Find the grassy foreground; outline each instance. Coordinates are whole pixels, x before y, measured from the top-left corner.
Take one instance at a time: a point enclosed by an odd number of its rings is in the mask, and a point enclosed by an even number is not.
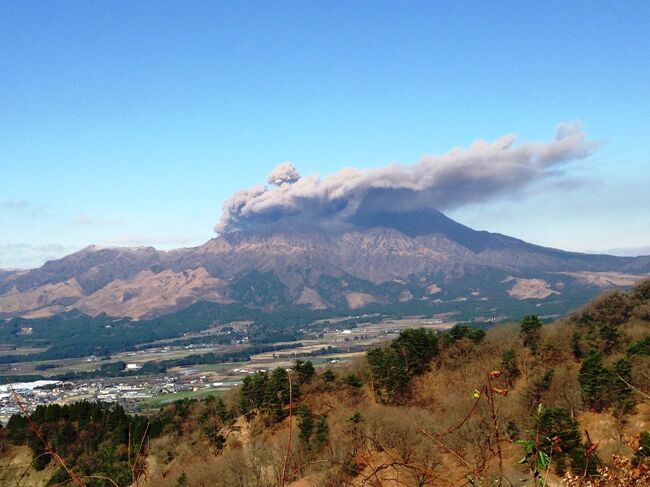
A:
[[[296,361],[290,370],[281,368],[248,376],[242,386],[220,395],[197,400],[207,390],[168,398],[174,400],[149,417],[125,415],[116,408],[98,409],[91,405],[62,410],[52,406],[38,410],[32,418],[72,471],[86,478],[85,485],[94,485],[201,486],[405,486],[518,485],[617,486],[650,485],[650,280],[625,293],[607,293],[566,319],[545,326],[536,316],[527,316],[523,321],[484,331],[461,325],[441,334],[422,329],[405,329],[396,340],[359,358],[352,366],[316,370],[310,362]],[[1,433],[0,448],[6,456],[22,444],[31,447],[38,470],[56,465],[48,456],[39,457],[43,449],[24,418],[16,416]],[[55,467],[53,480],[64,483],[67,473]]]

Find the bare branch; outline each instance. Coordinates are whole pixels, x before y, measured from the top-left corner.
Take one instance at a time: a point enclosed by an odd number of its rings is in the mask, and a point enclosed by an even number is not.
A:
[[[32,430],[40,440],[44,447],[65,470],[73,481],[80,487],[85,487],[85,483],[68,467],[64,461],[49,445],[43,436],[38,427],[32,420],[31,417],[26,409],[23,405],[18,394],[10,383],[9,388],[19,408],[28,421]]]
[[[283,467],[280,480],[280,486],[284,487],[286,483],[286,475],[291,446],[292,428],[292,386],[291,375],[287,373],[289,384],[289,416],[288,441],[286,450],[285,455]]]

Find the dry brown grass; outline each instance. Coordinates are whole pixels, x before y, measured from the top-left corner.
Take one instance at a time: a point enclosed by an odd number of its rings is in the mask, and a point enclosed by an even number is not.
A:
[[[596,455],[604,462],[602,474],[611,476],[609,483],[586,483],[580,474],[565,477],[566,485],[624,486],[614,469],[618,468],[642,480],[643,473],[635,472],[625,458],[635,453],[628,439],[650,428],[650,406],[647,401],[650,384],[650,361],[646,358],[632,358],[635,367],[632,381],[637,389],[640,403],[633,414],[617,417],[611,410],[600,413],[585,412],[578,377],[580,365],[572,355],[571,339],[577,325],[575,318],[543,327],[541,344],[536,355],[522,346],[517,324],[496,326],[479,346],[466,339],[443,348],[426,373],[412,380],[409,395],[398,405],[379,404],[373,395],[367,362],[361,357],[345,369],[334,369],[338,377],[353,373],[363,380],[364,386],[356,389],[339,381],[327,384],[321,377],[303,387],[294,407],[303,404],[315,415],[327,416],[330,434],[328,444],[316,452],[299,440],[295,417],[275,424],[262,414],[242,417],[221,432],[227,439],[225,450],[216,453],[210,449],[198,426],[203,405],[196,403],[179,427],[151,443],[152,456],[148,461],[148,486],[174,486],[182,473],[190,486],[241,487],[262,487],[284,485],[306,487],[374,486],[378,487],[455,486],[468,485],[468,475],[475,479],[474,485],[531,485],[529,467],[516,464],[523,452],[516,439],[531,437],[535,429],[533,414],[538,405],[565,408],[578,418],[581,430],[587,430]],[[621,328],[621,345],[606,360],[606,365],[623,356],[627,345],[647,335],[648,322],[632,313],[631,320]],[[620,295],[609,294],[578,314],[583,317],[620,320],[622,315],[608,307],[611,303],[622,303]],[[521,375],[507,389],[504,377],[498,373],[504,352],[510,349],[515,351]],[[532,394],[541,377],[552,367],[554,372],[549,389]],[[236,390],[225,397],[226,404],[234,410],[238,409]],[[550,485],[562,485],[551,469],[543,473]]]

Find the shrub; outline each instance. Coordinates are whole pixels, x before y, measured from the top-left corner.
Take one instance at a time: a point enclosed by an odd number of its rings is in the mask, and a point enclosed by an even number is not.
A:
[[[323,372],[321,376],[325,382],[332,382],[336,379],[336,375],[334,373],[331,369],[328,369]]]
[[[350,386],[354,388],[358,388],[362,387],[363,383],[362,382],[356,374],[349,374],[345,376],[344,381],[345,384]]]
[[[639,445],[637,450],[633,458],[632,463],[635,467],[642,463],[647,463],[650,458],[650,432],[646,431],[642,431],[639,436]]]

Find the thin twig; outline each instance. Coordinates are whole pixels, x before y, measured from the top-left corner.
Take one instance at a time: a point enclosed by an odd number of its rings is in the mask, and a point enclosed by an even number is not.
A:
[[[131,467],[131,426],[132,426],[131,422],[129,422],[128,429],[128,434],[127,455],[127,462],[129,466],[130,469]]]
[[[384,452],[391,458],[392,462],[393,463],[387,464],[392,467],[398,466],[418,471],[429,478],[434,479],[438,478],[432,471],[421,465],[410,462],[408,457],[406,458],[393,448],[386,447],[380,443],[374,438],[367,435],[363,435],[363,438],[371,442],[374,446],[376,450]],[[400,461],[395,458],[400,458],[404,461]],[[370,449],[367,454],[371,455]],[[391,449],[396,452],[391,453]]]
[[[650,400],[650,396],[631,384],[622,377],[621,375],[617,374],[617,377],[625,384],[630,388],[645,398],[645,399]]]
[[[291,478],[304,468],[311,465],[323,463],[334,463],[330,460],[324,459],[326,460],[318,460],[306,462],[299,466],[289,473],[288,477]]]
[[[19,487],[20,483],[34,463],[41,457],[46,455],[50,455],[52,454],[48,451],[45,452],[40,454],[33,459],[30,463],[24,470],[18,480],[15,487]]]
[[[587,430],[585,429],[585,433],[587,437],[588,445],[587,449],[585,452],[585,466],[582,478],[581,478],[579,486],[583,484],[587,477],[589,469],[589,460],[592,452],[596,449],[598,445],[592,443],[590,436]]]
[[[436,435],[432,435],[422,428],[414,423],[415,426],[418,431],[429,438],[441,447],[458,458],[466,467],[471,468],[469,463],[462,455],[446,445]]]
[[[128,447],[129,451],[128,453],[129,457],[128,461],[130,471],[131,469],[132,479],[132,483],[136,483],[136,487],[139,485],[139,479],[142,473],[138,472],[136,474],[136,469],[138,464],[138,460],[143,448],[145,438],[146,438],[150,424],[147,423],[137,451],[133,463],[131,463],[131,423],[129,423],[129,445]]]
[[[280,486],[284,487],[286,482],[286,474],[290,452],[292,432],[292,385],[290,373],[286,375],[288,375],[289,387],[289,420],[288,437],[288,441],[284,461],[282,472],[280,480]]]
[[[450,433],[459,429],[464,425],[474,412],[482,396],[487,390],[487,386],[483,386],[480,390],[478,395],[473,405],[467,414],[459,424],[451,427],[441,433],[436,433],[436,436],[443,437]]]
[[[85,475],[83,476],[79,476],[79,478],[90,479],[96,479],[105,480],[109,482],[114,486],[116,487],[120,487],[114,480],[108,477],[99,475]],[[73,479],[69,479],[65,481],[57,484],[53,484],[52,487],[59,487],[71,482],[72,480]]]
[[[486,397],[490,405],[491,409],[491,415],[493,420],[494,428],[494,432],[498,455],[499,461],[499,485],[503,484],[502,483],[503,477],[503,456],[501,447],[500,443],[499,426],[498,415],[496,407],[494,400],[492,384],[490,374],[487,374],[487,388]]]
[[[19,408],[28,421],[32,430],[40,440],[44,447],[65,470],[73,481],[80,487],[85,487],[84,482],[68,467],[64,461],[49,445],[43,436],[38,427],[32,420],[31,417],[26,409],[23,405],[18,394],[10,383],[9,388]]]

